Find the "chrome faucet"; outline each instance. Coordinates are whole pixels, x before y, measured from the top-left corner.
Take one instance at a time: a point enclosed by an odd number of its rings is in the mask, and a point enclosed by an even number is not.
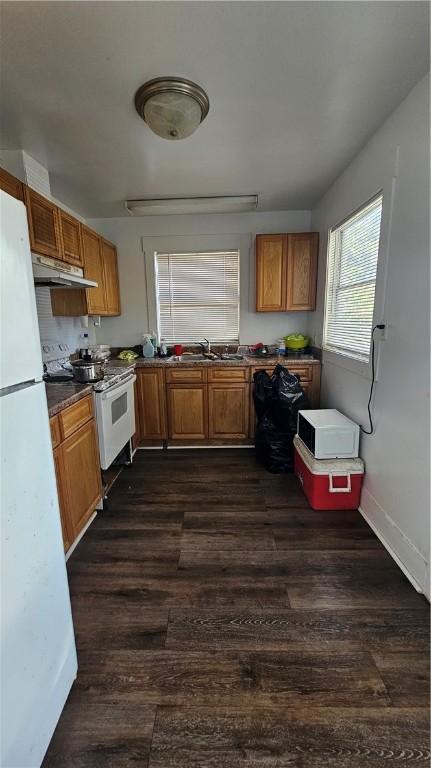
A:
[[[206,349],[206,350],[209,355],[211,351],[211,346],[210,341],[206,338],[204,336],[204,341],[205,341],[207,346]]]

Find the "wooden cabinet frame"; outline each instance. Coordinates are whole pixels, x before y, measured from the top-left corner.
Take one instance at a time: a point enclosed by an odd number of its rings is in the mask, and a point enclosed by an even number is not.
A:
[[[58,214],[57,206],[32,189],[24,185],[24,196],[27,209],[27,214],[29,226],[30,249],[36,253],[58,259],[62,260],[62,253]],[[42,213],[43,213],[52,228],[53,242],[49,243],[48,241],[37,235],[38,223]]]
[[[58,492],[63,541],[65,552],[69,549],[93,514],[103,494],[96,425],[94,414],[92,395],[88,395],[50,419],[51,434]],[[69,460],[73,455],[73,461]]]
[[[200,441],[208,438],[208,393],[206,384],[183,383],[181,384],[168,384],[166,389],[167,397],[168,434],[169,440],[191,440]],[[201,424],[201,429],[192,427],[193,419],[193,399],[196,394],[201,402],[201,410],[195,415],[195,422]],[[185,396],[181,398],[181,404],[175,402],[176,397],[180,394]],[[180,428],[175,427],[180,421]]]
[[[280,234],[256,234],[256,311],[261,312],[309,311],[315,310],[317,276],[318,246],[318,233],[308,232],[304,233]]]
[[[85,278],[98,282],[98,288],[67,290],[57,289],[51,292],[52,311],[55,316],[79,316],[86,315],[119,316],[121,312],[117,249],[114,245],[86,226],[77,219],[31,188],[24,184],[0,167],[0,188],[19,199],[24,200],[26,206],[31,250],[35,253],[53,258],[83,269]]]
[[[251,367],[181,367],[147,367],[137,368],[137,402],[140,436],[135,438],[135,444],[155,444],[161,444],[166,440],[190,442],[194,441],[200,444],[212,444],[208,441],[237,441],[255,437],[255,416],[253,398],[253,373],[258,370],[267,370],[271,373],[276,363],[261,362]],[[304,361],[290,362],[286,359],[286,364],[290,370],[300,376],[301,382],[313,408],[319,408],[321,365]],[[202,394],[202,410],[196,419],[201,425],[200,429],[190,429],[192,419],[185,409],[191,407],[192,396],[197,390]],[[236,398],[236,405],[229,416],[229,402],[222,398],[229,398],[229,392]],[[181,426],[181,410],[185,413],[184,426]],[[180,390],[185,397],[175,396]],[[176,408],[180,408],[180,416],[174,412]],[[179,428],[176,416],[180,423]]]

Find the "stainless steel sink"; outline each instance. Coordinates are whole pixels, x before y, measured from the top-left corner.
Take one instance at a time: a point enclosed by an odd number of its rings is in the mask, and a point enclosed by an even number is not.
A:
[[[203,361],[207,359],[203,354],[183,354],[178,357],[179,362],[190,362]]]
[[[221,355],[221,359],[224,360],[244,360],[244,356],[239,354],[233,353],[226,353]]]

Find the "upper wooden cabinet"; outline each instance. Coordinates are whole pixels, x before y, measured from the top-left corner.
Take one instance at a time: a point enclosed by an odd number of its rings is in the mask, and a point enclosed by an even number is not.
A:
[[[287,259],[287,235],[256,235],[256,311],[277,312],[284,311],[286,307],[286,281]]]
[[[54,316],[69,316],[92,315],[114,316],[121,314],[117,260],[117,254],[115,246],[101,238],[97,233],[81,224],[81,236],[84,274],[85,278],[99,283],[97,288],[79,289],[56,289],[51,292],[51,303]]]
[[[110,315],[121,315],[121,310],[118,273],[117,254],[115,246],[102,239],[102,250],[103,274],[105,293],[105,299],[106,307]]]
[[[293,234],[284,234],[256,235],[256,311],[265,312],[298,311],[315,310],[315,305],[317,270],[318,240],[318,233],[297,233]]]
[[[104,274],[102,244],[101,238],[94,232],[86,227],[82,227],[82,233],[84,264],[84,272],[86,279],[99,283],[97,288],[86,289],[87,311],[85,314],[92,314],[96,315],[105,314],[107,309],[106,292],[104,282]]]
[[[290,311],[295,310],[302,311],[315,309],[318,253],[318,233],[301,233],[299,234],[289,234],[287,240],[287,286],[286,309]]]
[[[62,253],[58,211],[57,206],[27,186],[24,186],[24,195],[27,208],[27,212],[29,228],[29,235],[31,250],[39,254],[59,259],[62,259]]]
[[[82,243],[81,234],[81,226],[79,221],[59,208],[58,211],[61,244],[61,251],[63,260],[78,267],[83,267]]]
[[[107,241],[72,216],[4,170],[0,168],[0,188],[19,199],[23,199],[26,205],[31,249],[34,253],[60,260],[79,268],[83,268],[84,277],[98,283],[98,287],[89,289],[56,289],[50,293],[53,314],[59,316],[76,316],[89,314],[96,315],[113,316],[121,314],[117,254],[115,246]]]
[[[0,189],[6,192],[12,196],[20,200],[24,200],[24,193],[23,186],[22,182],[11,174],[4,170],[5,169],[0,168]]]

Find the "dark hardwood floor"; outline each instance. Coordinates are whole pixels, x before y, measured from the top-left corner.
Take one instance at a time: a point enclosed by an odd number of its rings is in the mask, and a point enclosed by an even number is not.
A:
[[[314,512],[309,509],[295,477],[271,475],[261,468],[250,450],[139,451],[132,467],[122,473],[111,493],[108,510],[100,513],[69,561],[68,567],[80,670],[44,762],[46,768],[354,768],[429,765],[429,622],[427,601],[417,594],[357,512]]]

